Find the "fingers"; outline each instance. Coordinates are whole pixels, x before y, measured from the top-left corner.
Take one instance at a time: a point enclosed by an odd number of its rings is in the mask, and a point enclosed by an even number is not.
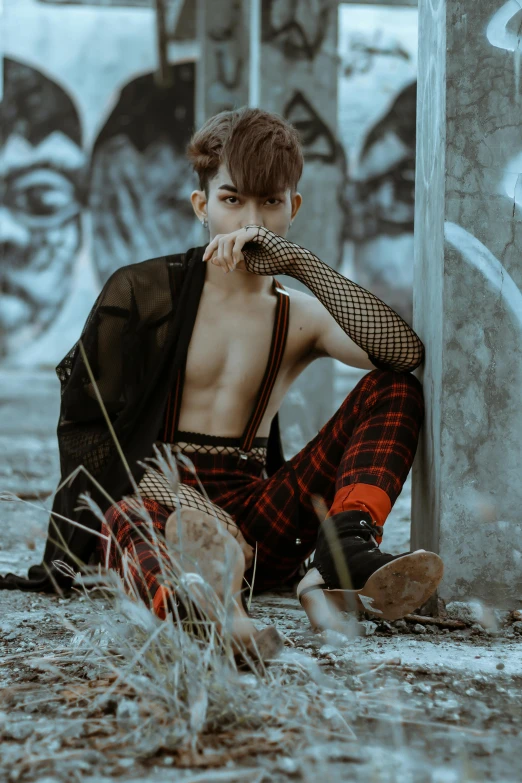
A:
[[[233,238],[229,235],[226,235],[219,240],[218,258],[220,266],[227,271],[233,271],[234,267],[234,261],[232,255]]]
[[[248,229],[244,228],[226,235],[216,235],[208,245],[203,256],[203,261],[208,261],[222,268],[225,273],[232,271],[237,267],[245,269],[242,249],[245,244],[255,238],[259,229],[255,226]]]

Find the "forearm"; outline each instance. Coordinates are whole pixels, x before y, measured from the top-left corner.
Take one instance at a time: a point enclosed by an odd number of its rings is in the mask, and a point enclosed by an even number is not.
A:
[[[287,274],[305,284],[330,313],[346,334],[361,348],[365,351],[376,366],[397,371],[411,371],[420,365],[424,358],[424,347],[420,339],[410,326],[390,307],[376,296],[330,267],[310,251],[275,234],[263,227],[258,227],[258,238],[243,247],[246,270],[261,275]]]

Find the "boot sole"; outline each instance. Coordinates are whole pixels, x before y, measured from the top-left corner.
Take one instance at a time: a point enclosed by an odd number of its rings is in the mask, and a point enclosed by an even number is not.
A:
[[[321,621],[322,627],[331,627],[339,624],[334,610],[349,611],[364,611],[386,620],[396,620],[404,617],[423,605],[435,591],[442,578],[444,569],[442,559],[435,553],[420,550],[403,556],[381,567],[370,576],[363,588],[356,590],[328,589],[313,591],[299,598],[313,625],[317,625],[317,618],[325,616],[326,625]]]

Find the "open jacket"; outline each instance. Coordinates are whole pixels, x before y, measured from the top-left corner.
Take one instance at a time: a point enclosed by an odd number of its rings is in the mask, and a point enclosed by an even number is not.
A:
[[[82,343],[106,410],[135,481],[139,482],[145,469],[137,463],[151,456],[164,414],[169,389],[177,369],[184,366],[205,280],[206,264],[201,261],[205,247],[197,247],[180,254],[159,257],[120,268],[107,281],[90,312],[79,340],[55,369],[61,383],[61,406],[57,431],[60,459],[61,483],[82,465],[88,473],[81,471],[55,494],[43,562],[30,568],[27,579],[10,574],[0,580],[0,588],[45,591],[71,587],[72,580],[59,572],[51,563],[61,559],[79,571],[78,562],[86,564],[95,557],[96,537],[91,531],[100,531],[100,520],[87,508],[78,509],[79,495],[88,493],[104,513],[112,502],[96,487],[90,475],[115,502],[133,491],[126,469],[116,448],[96,395],[80,350]],[[273,419],[268,442],[266,472],[271,476],[284,462],[277,414]],[[71,525],[66,519],[73,519],[87,529]]]

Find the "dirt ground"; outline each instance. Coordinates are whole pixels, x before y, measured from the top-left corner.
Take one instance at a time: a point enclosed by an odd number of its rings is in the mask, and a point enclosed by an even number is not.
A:
[[[460,783],[464,781],[516,782],[522,778],[522,616],[456,604],[441,608],[438,624],[425,617],[386,624],[359,617],[358,636],[348,638],[333,634],[313,634],[291,588],[254,598],[253,615],[260,627],[274,622],[285,637],[285,652],[316,662],[323,678],[309,691],[312,702],[315,686],[331,699],[332,711],[324,710],[324,733],[320,726],[308,742],[293,745],[275,738],[249,741],[248,734],[240,731],[232,739],[223,734],[214,754],[182,757],[165,751],[137,759],[131,744],[123,755],[100,750],[99,737],[92,732],[88,707],[69,713],[58,693],[64,683],[47,664],[73,647],[76,633],[88,623],[94,608],[111,613],[101,597],[88,601],[80,594],[67,597],[0,591],[0,781],[146,781],[250,781],[317,780],[320,774],[328,781],[389,781],[395,783]],[[58,476],[55,431],[58,406],[57,383],[51,373],[4,371],[0,377],[0,454],[0,490],[13,492],[26,501],[0,500],[0,574],[10,570],[22,573],[42,556],[49,500]],[[382,548],[393,553],[407,549],[409,522],[409,488],[407,484],[388,521]],[[92,673],[77,666],[74,676],[88,684]],[[336,724],[335,711],[341,705],[346,724]]]

